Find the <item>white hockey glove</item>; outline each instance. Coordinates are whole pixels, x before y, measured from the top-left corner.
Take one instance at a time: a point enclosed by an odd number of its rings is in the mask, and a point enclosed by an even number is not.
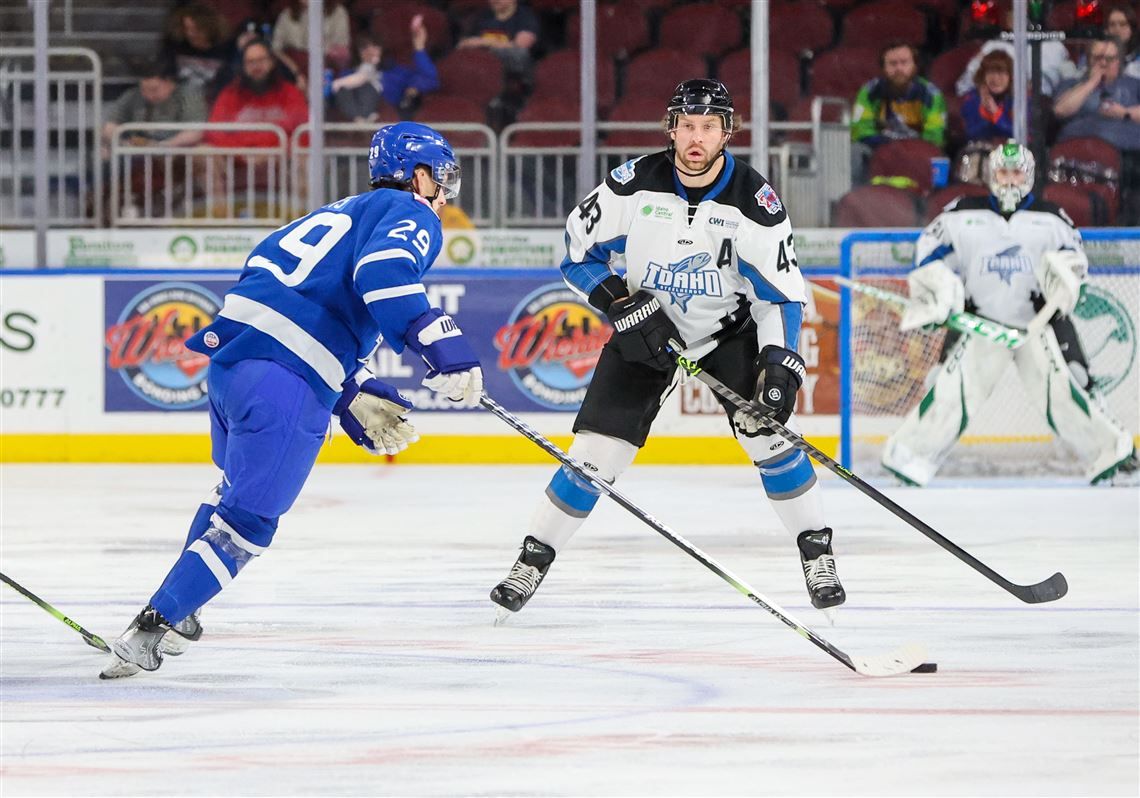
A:
[[[1037,278],[1046,302],[1055,304],[1062,315],[1068,315],[1072,313],[1079,299],[1081,286],[1087,276],[1088,268],[1088,259],[1084,253],[1073,250],[1059,250],[1045,253],[1036,267]]]
[[[900,331],[907,332],[926,327],[935,327],[944,323],[951,314],[963,312],[965,305],[964,284],[942,261],[935,261],[908,273],[909,302],[900,322]]]
[[[367,371],[362,370],[355,378],[346,382],[341,395],[333,409],[333,413],[338,416],[342,428],[354,442],[373,454],[395,455],[420,439],[414,428],[404,416],[414,406],[393,387],[371,376]]]
[[[413,322],[404,337],[408,348],[420,355],[430,369],[421,384],[450,400],[472,406],[478,405],[483,392],[483,376],[477,357],[452,318],[437,308],[432,308]]]

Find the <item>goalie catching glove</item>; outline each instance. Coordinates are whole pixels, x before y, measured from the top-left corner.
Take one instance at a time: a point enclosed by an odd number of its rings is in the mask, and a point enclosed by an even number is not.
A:
[[[772,434],[761,421],[762,417],[771,418],[782,424],[786,423],[794,410],[796,396],[805,376],[805,362],[795,351],[773,345],[767,345],[761,350],[756,362],[759,370],[754,397],[755,401],[765,407],[766,411],[762,416],[751,410],[738,409],[733,417],[733,423],[740,432],[748,437]]]
[[[677,341],[684,349],[684,343],[673,321],[667,315],[655,296],[643,291],[638,291],[631,296],[614,299],[606,311],[615,331],[612,341],[622,359],[628,362],[641,363],[662,371],[669,372],[676,368],[676,359],[665,346],[671,339]]]
[[[1072,313],[1080,297],[1080,290],[1088,271],[1088,259],[1084,253],[1072,250],[1046,251],[1035,269],[1037,278],[1045,300],[1054,304],[1062,315],[1068,315]]]
[[[455,402],[460,402],[473,406],[478,404],[483,392],[483,377],[478,359],[453,319],[439,308],[431,308],[412,323],[405,336],[407,347],[420,356],[430,369],[421,384]]]
[[[935,261],[915,269],[908,274],[909,302],[900,321],[900,331],[908,332],[923,328],[931,329],[944,324],[952,314],[964,312],[965,303],[965,290],[962,281],[942,261]]]
[[[392,386],[372,377],[366,370],[362,370],[357,376],[344,384],[342,393],[332,410],[338,417],[342,428],[355,443],[373,454],[395,455],[420,439],[414,428],[407,420],[405,414],[414,406]]]

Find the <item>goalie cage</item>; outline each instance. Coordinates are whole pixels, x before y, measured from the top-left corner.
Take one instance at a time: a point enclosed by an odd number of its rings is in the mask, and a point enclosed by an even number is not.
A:
[[[841,374],[841,461],[861,474],[886,475],[879,461],[885,441],[926,392],[928,375],[938,361],[946,331],[903,333],[897,328],[901,312],[878,299],[845,291],[840,306]],[[1140,316],[1140,230],[1082,230],[1091,273],[1073,317],[1094,379],[1094,391],[1114,418],[1140,442],[1140,367],[1137,363]],[[938,474],[942,476],[1002,476],[1079,475],[1084,469],[1029,402],[1011,362],[981,413],[969,419],[968,427]],[[842,244],[840,269],[847,276],[906,295],[906,275],[913,263],[915,232],[867,232],[850,233]]]

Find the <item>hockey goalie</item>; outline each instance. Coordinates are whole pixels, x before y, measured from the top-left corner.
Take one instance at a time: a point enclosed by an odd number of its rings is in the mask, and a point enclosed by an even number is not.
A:
[[[1076,334],[1066,319],[1076,305],[1089,267],[1079,232],[1062,208],[1033,196],[1034,157],[1026,147],[1011,141],[996,148],[988,157],[989,196],[962,198],[948,206],[922,233],[916,247],[916,267],[908,276],[910,302],[899,324],[903,332],[939,326],[952,314],[966,309],[1005,325],[1026,330],[1036,315],[1057,308],[1051,324],[1032,324],[1033,333],[1019,349],[1011,350],[978,337],[963,335],[950,345],[924,398],[910,411],[901,427],[889,438],[881,459],[885,468],[907,484],[926,485],[995,388],[1011,360],[1033,406],[1082,465],[1091,484],[1132,480],[1138,468],[1131,434],[1121,427],[1069,367],[1059,340]]]

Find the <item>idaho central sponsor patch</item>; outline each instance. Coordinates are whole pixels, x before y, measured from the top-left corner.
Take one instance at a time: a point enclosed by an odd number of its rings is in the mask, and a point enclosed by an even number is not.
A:
[[[766,182],[754,195],[759,206],[764,208],[770,214],[775,215],[779,213],[783,208],[782,204],[773,188]]]

